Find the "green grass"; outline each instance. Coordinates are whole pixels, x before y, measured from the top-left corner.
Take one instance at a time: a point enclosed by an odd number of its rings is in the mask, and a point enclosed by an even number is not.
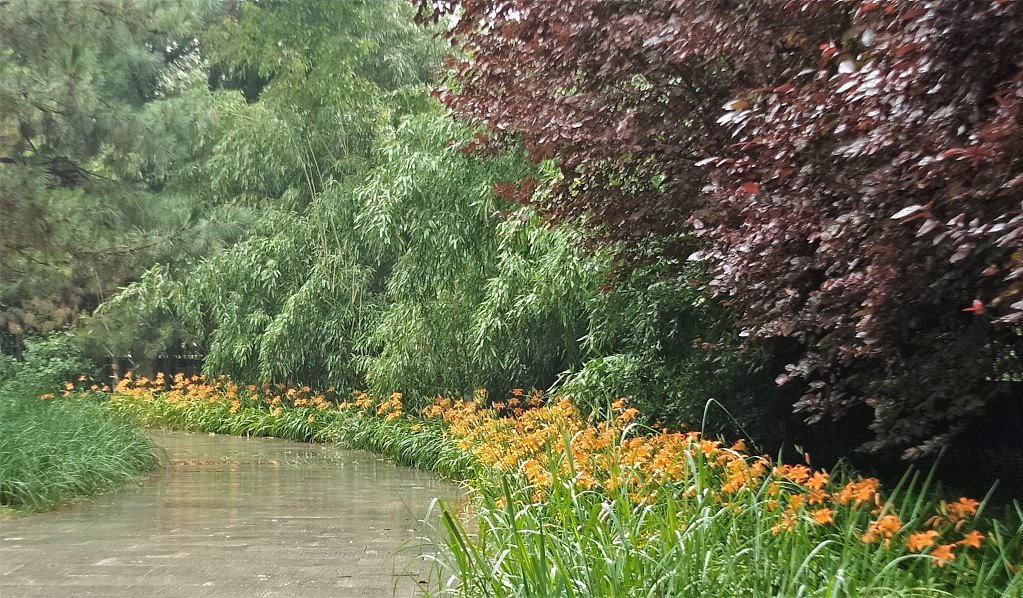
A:
[[[116,417],[99,395],[41,400],[38,396],[6,394],[0,396],[0,507],[8,517],[50,509],[116,488],[146,475],[158,465],[158,458],[151,443],[138,428]]]
[[[1023,597],[1023,575],[1007,567],[1007,558],[1018,564],[1023,548],[1022,512],[1006,518],[1010,524],[988,519],[987,539],[998,547],[936,567],[927,553],[907,553],[899,547],[865,543],[859,538],[869,515],[866,509],[849,514],[828,532],[806,523],[806,511],[798,513],[803,520],[792,532],[772,532],[769,482],[729,504],[722,504],[713,490],[702,486],[698,478],[703,465],[696,461],[692,480],[672,487],[662,486],[656,499],[639,505],[625,493],[583,490],[553,466],[554,483],[544,488],[546,499],[538,502],[530,498],[535,489],[513,473],[496,483],[475,484],[479,502],[471,531],[453,516],[443,518],[444,537],[432,586],[434,596],[485,597],[625,597],[762,598],[943,597]],[[925,486],[888,499],[922,511],[909,517],[907,526],[922,524],[924,505],[932,501]]]

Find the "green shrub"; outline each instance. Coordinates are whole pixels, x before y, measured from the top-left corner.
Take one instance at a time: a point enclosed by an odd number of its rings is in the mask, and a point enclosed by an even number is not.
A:
[[[0,395],[32,396],[37,399],[41,394],[51,393],[58,389],[65,383],[83,376],[96,379],[100,374],[94,363],[84,357],[72,338],[67,334],[55,334],[47,337],[26,340],[22,361],[7,360],[7,364],[0,363]]]
[[[49,398],[41,400],[36,394],[18,394],[3,390],[0,394],[0,506],[29,511],[43,510],[71,502],[79,498],[109,490],[145,475],[157,465],[158,460],[153,446],[140,430],[115,418],[106,406],[91,395],[74,395],[70,398]]]
[[[742,338],[726,305],[705,299],[698,285],[691,284],[704,276],[699,267],[664,260],[636,269],[590,301],[589,331],[582,341],[589,357],[580,368],[564,373],[557,392],[569,397],[585,412],[603,409],[621,396],[640,410],[642,423],[658,427],[702,429],[711,436],[743,437],[772,450],[786,440],[784,426],[796,397],[786,395],[787,389],[779,389],[771,374],[774,357],[763,351],[740,353]],[[672,277],[672,269],[685,267],[687,278]]]

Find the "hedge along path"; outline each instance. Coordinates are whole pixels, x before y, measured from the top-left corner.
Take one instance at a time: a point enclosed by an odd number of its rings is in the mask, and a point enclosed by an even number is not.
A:
[[[0,550],[0,596],[59,598],[63,596],[236,596],[371,597],[416,595],[429,574],[430,564],[422,557],[432,550],[425,539],[431,527],[423,522],[436,498],[456,506],[463,500],[458,489],[431,474],[397,466],[373,454],[320,444],[178,432],[153,431],[154,441],[166,451],[166,467],[142,487],[104,496],[70,509],[2,522]]]

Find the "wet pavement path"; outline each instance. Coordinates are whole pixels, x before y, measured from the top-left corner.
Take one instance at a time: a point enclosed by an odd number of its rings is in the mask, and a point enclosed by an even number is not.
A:
[[[378,598],[416,595],[431,566],[421,555],[431,552],[423,537],[432,534],[422,522],[436,497],[450,504],[459,502],[460,491],[430,474],[397,466],[373,454],[322,445],[177,432],[153,432],[154,440],[167,452],[167,467],[144,486],[119,491],[61,511],[0,522],[0,598],[104,596],[153,598],[166,597],[299,597]]]

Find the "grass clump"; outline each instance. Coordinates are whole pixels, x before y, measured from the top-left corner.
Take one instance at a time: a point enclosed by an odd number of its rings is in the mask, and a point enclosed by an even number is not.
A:
[[[49,509],[115,488],[150,472],[159,463],[154,448],[142,432],[111,412],[105,388],[90,382],[98,373],[90,362],[82,356],[68,335],[58,334],[42,339],[29,339],[21,360],[7,358],[0,361],[0,510],[7,516]]]
[[[470,532],[453,513],[443,517],[446,542],[440,549],[433,587],[438,595],[467,597],[644,596],[841,598],[895,596],[1023,597],[1023,512],[1018,508],[994,515],[985,502],[964,497],[943,501],[926,476],[911,474],[885,493],[878,480],[840,471],[822,471],[749,453],[741,442],[729,445],[691,433],[647,429],[633,423],[639,412],[620,401],[610,406],[610,416],[602,421],[584,419],[570,402],[517,392],[506,401],[488,401],[482,392],[472,401],[440,399],[414,416],[404,412],[399,394],[379,400],[358,393],[350,402],[284,386],[242,387],[225,380],[210,383],[178,377],[173,380],[123,382],[112,397],[114,407],[147,423],[217,432],[272,435],[295,439],[330,441],[381,452],[401,462],[426,467],[470,481],[480,502]]]
[[[0,390],[0,504],[8,514],[46,510],[115,488],[147,474],[157,466],[158,458],[151,443],[140,430],[114,416],[99,395],[70,393],[64,397],[17,394]]]
[[[499,409],[481,409],[478,402],[441,402],[437,409],[458,445],[490,468],[474,485],[480,498],[476,530],[469,534],[455,517],[446,517],[447,551],[435,582],[444,596],[544,597],[559,596],[827,597],[922,596],[1023,597],[1023,512],[1018,508],[992,516],[985,502],[964,497],[943,501],[927,476],[912,473],[886,493],[878,480],[840,471],[827,472],[748,453],[742,441],[730,446],[695,433],[659,431],[632,424],[638,412],[618,401],[608,421],[584,421],[570,402],[563,399],[519,413],[498,402]]]

